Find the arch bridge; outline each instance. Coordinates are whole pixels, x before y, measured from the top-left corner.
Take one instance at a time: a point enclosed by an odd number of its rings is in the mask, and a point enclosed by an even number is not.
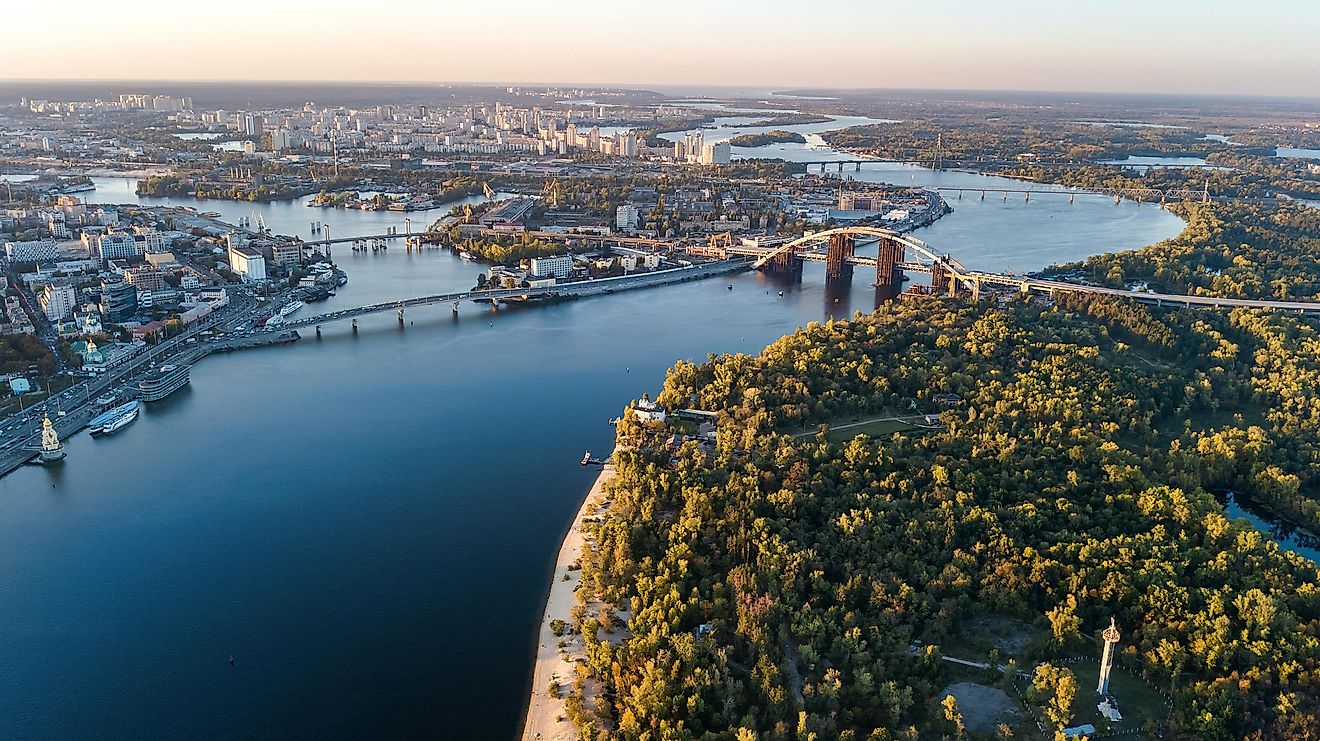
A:
[[[1114,288],[969,269],[947,253],[939,253],[919,239],[883,228],[863,226],[849,226],[824,230],[773,246],[746,246],[729,244],[724,250],[729,254],[753,257],[752,268],[781,273],[800,273],[804,261],[825,261],[827,280],[850,279],[854,266],[873,267],[876,272],[875,284],[878,290],[898,295],[905,271],[931,274],[931,293],[954,295],[962,293],[979,300],[982,286],[1008,287],[1023,293],[1057,294],[1065,291],[1118,296],[1157,306],[1183,306],[1197,308],[1260,308],[1307,314],[1320,314],[1320,302],[1228,298],[1190,294],[1169,294]],[[877,255],[873,257],[854,254],[859,241],[878,241]]]
[[[779,273],[798,273],[804,261],[826,262],[826,279],[850,279],[854,266],[873,268],[876,272],[875,285],[879,288],[897,289],[901,284],[904,272],[929,273],[932,277],[932,289],[938,292],[948,292],[951,280],[973,273],[950,255],[938,253],[922,240],[887,229],[864,226],[849,226],[824,230],[771,247],[729,245],[725,250],[730,254],[754,257],[753,268]],[[877,256],[856,255],[858,241],[878,243]]]

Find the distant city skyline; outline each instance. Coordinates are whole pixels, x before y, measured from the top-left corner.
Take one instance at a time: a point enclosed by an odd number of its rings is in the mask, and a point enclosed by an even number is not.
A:
[[[368,13],[362,4],[330,0],[308,8],[239,0],[206,10],[158,0],[127,0],[110,7],[92,0],[68,0],[60,5],[58,33],[13,35],[8,40],[6,77],[10,79],[102,79],[443,82],[506,84],[558,83],[631,87],[718,86],[757,88],[902,88],[1320,96],[1320,56],[1314,52],[1314,35],[1320,27],[1320,6],[1298,0],[1263,0],[1254,3],[1114,0],[1101,4],[1017,0],[1009,3],[946,2],[934,10],[928,6],[825,0],[805,6],[779,0],[714,7],[690,0],[630,8],[627,3],[586,0],[547,12],[546,4],[519,0],[483,5],[393,3]]]

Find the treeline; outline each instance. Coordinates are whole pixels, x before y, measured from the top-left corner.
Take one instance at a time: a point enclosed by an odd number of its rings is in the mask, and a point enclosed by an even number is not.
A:
[[[455,245],[458,250],[466,251],[488,262],[505,265],[516,265],[523,260],[559,254],[563,254],[567,249],[563,244],[539,239],[526,235],[512,235],[469,237],[465,238],[455,229],[450,233],[448,244]]]
[[[1320,300],[1320,209],[1288,204],[1278,205],[1180,203],[1169,208],[1187,220],[1188,226],[1181,234],[1146,248],[1094,256],[1084,261],[1054,268],[1051,273],[1081,270],[1093,281],[1116,287],[1143,280],[1158,292],[1285,300]]]
[[[1223,315],[1182,310],[1163,315],[1107,298],[986,308],[945,299],[919,298],[886,305],[870,316],[809,326],[767,347],[759,356],[733,355],[674,366],[657,401],[667,408],[697,406],[720,413],[714,448],[671,444],[669,430],[627,417],[619,423],[613,503],[582,563],[584,584],[630,616],[626,638],[606,640],[599,620],[582,618],[593,692],[568,703],[587,738],[936,738],[949,726],[938,696],[946,680],[937,649],[974,616],[992,612],[1035,622],[1043,636],[1026,660],[1093,652],[1095,633],[1115,615],[1124,632],[1121,661],[1173,696],[1168,732],[1191,739],[1310,739],[1320,722],[1320,574],[1315,566],[1226,517],[1210,491],[1229,485],[1256,496],[1304,496],[1315,480],[1317,337],[1305,319],[1241,311]],[[777,431],[882,410],[899,398],[930,399],[941,393],[958,394],[964,402],[943,413],[944,430],[831,444],[827,435],[795,439]],[[1051,718],[1067,723],[1067,707],[1050,709]],[[1255,422],[1230,415],[1251,407]]]
[[[743,134],[730,138],[730,144],[734,146],[747,147],[758,147],[781,143],[805,143],[806,139],[803,135],[794,132],[782,130],[773,130],[768,132]]]
[[[217,199],[255,202],[259,201],[282,200],[296,198],[314,191],[310,188],[297,187],[281,184],[265,184],[256,186],[209,184],[203,181],[177,176],[150,176],[137,182],[136,193],[141,196],[195,197],[201,199]]]
[[[49,346],[33,334],[20,334],[0,336],[0,373],[27,373],[30,366],[35,365],[39,374],[43,376],[51,376],[56,368],[56,362]]]

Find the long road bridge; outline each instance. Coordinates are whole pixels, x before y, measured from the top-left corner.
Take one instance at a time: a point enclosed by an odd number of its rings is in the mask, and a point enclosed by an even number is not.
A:
[[[930,274],[932,292],[939,294],[966,294],[978,301],[983,286],[1010,287],[1022,293],[1053,294],[1064,292],[1100,294],[1122,297],[1146,304],[1206,308],[1258,308],[1308,314],[1320,314],[1320,302],[1258,300],[1136,291],[969,269],[947,253],[938,253],[921,240],[886,229],[859,225],[824,230],[775,246],[766,247],[731,245],[725,248],[726,254],[753,258],[752,267],[778,273],[800,273],[804,261],[825,262],[827,280],[850,279],[855,266],[875,268],[877,289],[892,296],[899,294],[904,273],[914,272]],[[878,243],[875,257],[855,254],[858,240]]]
[[[606,294],[703,278],[728,273],[745,268],[748,262],[745,258],[735,258],[645,273],[564,283],[532,288],[477,289],[433,294],[382,302],[310,316],[291,318],[274,325],[266,326],[269,331],[283,331],[350,319],[377,313],[395,311],[402,321],[406,309],[432,305],[452,304],[456,312],[461,302],[469,301],[489,303],[555,298],[567,298]]]
[[[850,280],[855,267],[875,269],[877,290],[892,297],[900,293],[905,273],[930,274],[932,293],[969,296],[978,301],[984,286],[1008,287],[1022,293],[1051,295],[1066,292],[1112,295],[1146,304],[1206,308],[1256,308],[1320,315],[1320,302],[1257,300],[1146,292],[1051,280],[1031,276],[971,270],[947,253],[940,254],[918,238],[876,227],[852,226],[824,230],[773,246],[747,246],[730,242],[722,250],[725,260],[633,275],[556,284],[551,286],[484,289],[439,293],[387,301],[315,315],[292,318],[267,327],[269,331],[284,331],[393,311],[402,320],[407,309],[433,305],[452,304],[456,312],[461,302],[500,302],[588,296],[696,279],[750,267],[774,273],[798,273],[806,261],[825,262],[827,280]],[[876,256],[856,254],[858,242],[878,244]]]
[[[1166,165],[1143,163],[1127,163],[1120,161],[1097,162],[1017,160],[1011,159],[962,159],[943,157],[938,159],[914,157],[908,158],[873,158],[860,157],[822,160],[800,160],[793,163],[804,165],[810,170],[817,167],[821,173],[834,169],[842,173],[846,165],[856,171],[862,170],[862,165],[912,165],[933,170],[988,167],[1014,167],[1029,166],[1078,169],[1096,166],[1129,167],[1167,167],[1173,169],[1222,169],[1224,167],[1207,163],[1182,163]]]
[[[519,233],[515,236],[527,236],[535,238],[568,242],[605,242],[646,247],[667,249],[673,244],[669,241],[609,234],[609,235],[532,230]],[[301,246],[305,248],[329,245],[380,240],[415,239],[435,238],[438,233],[428,231],[412,232],[408,223],[404,232],[392,232],[334,238],[328,237],[320,239],[302,241]],[[480,230],[483,235],[509,236],[509,232],[503,232],[492,228]],[[331,228],[328,224],[321,228],[328,234]]]

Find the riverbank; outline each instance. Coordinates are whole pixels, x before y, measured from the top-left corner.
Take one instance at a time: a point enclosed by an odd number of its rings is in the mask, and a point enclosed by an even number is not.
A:
[[[584,658],[584,646],[580,636],[568,634],[573,622],[570,615],[580,583],[581,568],[569,568],[581,558],[585,541],[581,528],[587,516],[597,516],[608,508],[603,502],[605,485],[614,477],[613,465],[606,465],[587,494],[562,543],[556,563],[539,629],[535,663],[521,738],[531,741],[538,739],[572,740],[578,738],[578,729],[568,720],[563,697],[567,697],[575,675],[574,664]],[[561,689],[559,699],[550,695],[551,682],[556,681]],[[563,620],[562,636],[557,636],[552,625],[553,620]],[[562,640],[565,644],[563,650],[558,647]]]

